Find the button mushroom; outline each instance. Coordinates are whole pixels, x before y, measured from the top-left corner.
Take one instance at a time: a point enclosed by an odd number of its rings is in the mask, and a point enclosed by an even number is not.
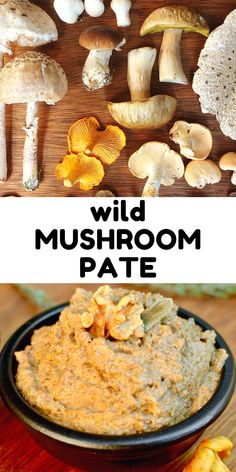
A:
[[[219,168],[213,161],[209,160],[204,160],[202,161],[191,161],[187,166],[185,172],[185,178],[187,182],[191,187],[195,187],[199,189],[203,189],[207,184],[215,184],[221,181],[221,172]]]
[[[92,17],[97,17],[102,16],[105,10],[104,2],[101,0],[85,0],[84,4],[85,6],[85,10],[88,15]]]
[[[131,19],[129,14],[132,4],[131,0],[112,0],[111,3],[111,8],[114,12],[116,15],[117,22],[117,26],[122,27],[126,27],[130,26],[131,22]]]
[[[169,122],[173,117],[176,110],[176,99],[170,96],[164,95],[158,95],[151,97],[151,93],[150,89],[151,83],[151,75],[156,56],[156,49],[148,47],[143,47],[129,52],[128,57],[128,72],[127,79],[132,101],[119,103],[108,103],[108,109],[114,120],[126,128],[135,129],[157,129]]]
[[[231,152],[224,154],[221,158],[219,164],[220,168],[225,171],[233,171],[231,181],[233,185],[236,185],[236,153],[232,152]]]
[[[89,54],[84,66],[82,78],[84,86],[90,91],[99,89],[110,84],[112,80],[112,75],[109,67],[109,63],[113,50],[120,51],[122,47],[126,42],[123,34],[108,27],[102,26],[93,26],[84,31],[80,36],[80,45],[89,50]]]
[[[58,35],[55,23],[44,10],[27,0],[0,0],[0,70],[3,66],[3,58],[5,53],[12,55],[11,43],[15,43],[22,47],[34,47],[43,45],[51,41],[55,41],[58,39]],[[5,104],[0,102],[0,182],[7,180],[7,163],[6,148],[5,125]]]
[[[77,22],[81,14],[83,13],[84,9],[84,5],[82,0],[54,0],[54,8],[57,14],[62,21],[69,24],[73,24]]]
[[[170,6],[161,7],[150,14],[143,24],[140,32],[141,36],[152,33],[156,33],[164,31],[163,39],[160,52],[159,61],[159,74],[160,82],[167,82],[183,84],[187,84],[188,81],[183,70],[181,58],[181,44],[182,32],[195,32],[207,37],[209,34],[209,28],[206,20],[198,13],[191,8],[186,6],[176,5],[168,5]]]
[[[132,155],[129,160],[129,169],[133,175],[141,179],[148,179],[145,185],[142,196],[145,197],[155,197],[159,196],[160,189],[160,185],[169,186],[173,185],[176,179],[183,177],[184,173],[184,165],[181,156],[176,152],[171,150],[167,144],[159,142],[148,142]]]
[[[5,66],[0,73],[0,101],[8,104],[23,103],[27,103],[27,113],[25,130],[26,136],[24,151],[23,176],[23,183],[26,190],[35,190],[38,186],[37,143],[38,145],[38,102],[45,102],[50,105],[62,99],[67,92],[68,85],[65,73],[61,67],[53,60],[49,57],[43,54],[35,52],[28,52],[20,56],[9,62]]]
[[[206,159],[209,155],[212,149],[213,142],[212,135],[209,129],[201,124],[193,123],[188,123],[184,121],[177,121],[174,125],[170,131],[170,137],[174,142],[180,146],[180,153],[185,157],[189,159],[196,160],[202,160]]]

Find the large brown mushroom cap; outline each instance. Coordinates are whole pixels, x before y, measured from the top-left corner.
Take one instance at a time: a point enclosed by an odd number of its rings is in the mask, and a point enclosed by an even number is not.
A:
[[[199,33],[207,37],[209,33],[209,27],[205,19],[201,15],[191,8],[187,6],[179,5],[170,5],[159,8],[150,14],[144,22],[140,31],[141,37],[147,34],[160,32],[169,29],[180,29],[186,32],[194,32]]]
[[[124,41],[124,37],[122,33],[109,27],[96,25],[87,29],[80,35],[79,42],[81,46],[89,50],[94,50],[92,49],[101,50],[99,49],[111,50],[116,49],[120,47]]]
[[[27,0],[0,0],[0,46],[7,52],[9,47],[9,43],[13,42],[17,42],[19,46],[26,47],[35,47],[46,44],[52,41],[56,41],[58,38],[57,28],[54,22],[46,12],[36,5]]]
[[[111,115],[116,122],[125,127],[131,129],[157,129],[168,123],[173,117],[175,113],[177,105],[177,101],[174,97],[163,95],[157,95],[145,100],[117,103],[108,103],[108,108]]]
[[[7,104],[35,102],[45,102],[49,104],[55,103],[63,98],[67,92],[68,84],[65,72],[58,63],[46,55],[38,52],[28,52],[7,63],[4,68],[0,71],[0,101]]]

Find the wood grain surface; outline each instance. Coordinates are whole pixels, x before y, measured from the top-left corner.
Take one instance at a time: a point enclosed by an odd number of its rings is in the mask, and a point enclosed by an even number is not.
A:
[[[62,65],[66,72],[69,80],[69,91],[65,99],[54,107],[50,107],[44,104],[40,104],[40,127],[39,154],[40,166],[42,170],[40,187],[32,196],[94,196],[98,189],[97,187],[89,192],[80,191],[78,186],[68,190],[64,188],[62,182],[55,179],[55,165],[61,160],[67,151],[66,137],[69,126],[76,120],[88,115],[94,115],[105,125],[114,122],[108,112],[106,103],[108,100],[117,101],[130,99],[126,81],[127,52],[135,47],[147,46],[160,47],[161,35],[150,35],[143,38],[139,36],[140,27],[146,16],[156,8],[176,1],[140,0],[133,1],[132,26],[123,30],[128,42],[121,52],[115,52],[111,61],[114,72],[114,79],[111,85],[99,91],[89,92],[84,89],[81,80],[82,68],[88,52],[79,45],[79,34],[91,25],[104,24],[117,27],[113,12],[108,7],[104,16],[95,20],[83,14],[82,20],[74,25],[67,25],[61,22],[53,9],[53,0],[35,0],[35,3],[44,8],[55,19],[59,32],[59,42],[44,46],[41,50],[50,55]],[[193,93],[191,85],[186,86],[158,83],[157,63],[154,68],[152,92],[173,94],[178,100],[176,119],[183,119],[208,125],[213,134],[214,145],[211,157],[217,163],[223,153],[236,149],[236,143],[230,139],[223,136],[214,117],[201,114],[197,95]],[[127,131],[127,146],[118,161],[112,166],[106,169],[106,176],[99,189],[110,189],[118,196],[140,196],[144,183],[131,175],[127,167],[127,162],[130,155],[144,143],[150,140],[160,140],[171,144],[168,137],[170,126],[156,131]],[[25,105],[7,106],[7,129],[9,180],[0,187],[0,197],[12,194],[20,196],[30,196],[22,189],[22,155],[24,139]],[[236,189],[230,182],[230,172],[224,172],[222,180],[219,184],[207,187],[201,191],[189,187],[183,178],[170,188],[163,187],[160,193],[164,196],[226,196]],[[192,0],[191,5],[196,8],[208,19],[211,30],[222,23],[225,17],[235,6],[235,1],[200,1]],[[183,36],[182,51],[184,68],[190,82],[196,69],[198,56],[205,40],[201,35],[189,33]],[[25,50],[14,47],[14,54],[20,54]],[[189,4],[189,0],[182,0],[182,4]],[[109,0],[104,2],[109,5]],[[173,148],[178,149],[173,143]],[[10,59],[6,56],[5,61]]]
[[[51,457],[36,444],[24,428],[6,409],[0,401],[0,472],[77,472],[87,472],[88,468],[76,469],[66,465]],[[179,298],[175,300],[177,304],[196,313],[215,327],[227,341],[236,356],[236,297],[227,300]],[[37,313],[37,308],[20,296],[18,292],[9,285],[0,285],[0,298],[1,302],[0,319],[0,328],[2,344],[16,328]],[[165,467],[158,467],[154,460],[137,465],[131,464],[110,464],[108,468],[109,472],[181,472],[186,459],[181,457],[178,461]],[[207,432],[207,437],[221,434],[229,436],[236,446],[236,394],[226,411]],[[45,288],[52,299],[57,303],[65,302],[72,295],[75,285],[48,285],[40,287]],[[227,462],[229,468],[232,472],[236,472],[236,450],[235,448]]]

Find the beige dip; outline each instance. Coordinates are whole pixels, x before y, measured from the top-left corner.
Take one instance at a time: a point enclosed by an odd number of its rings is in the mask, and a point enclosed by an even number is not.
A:
[[[185,320],[176,315],[177,309],[171,299],[166,299],[159,295],[112,288],[105,286],[99,288],[94,294],[81,289],[77,290],[71,300],[70,306],[63,311],[58,322],[52,326],[46,326],[34,332],[31,343],[24,351],[16,353],[18,364],[16,383],[25,400],[42,414],[55,422],[75,430],[107,435],[125,435],[152,431],[175,424],[187,418],[200,409],[210,400],[217,388],[227,354],[224,350],[215,348],[215,334],[212,330],[203,332],[193,319]]]

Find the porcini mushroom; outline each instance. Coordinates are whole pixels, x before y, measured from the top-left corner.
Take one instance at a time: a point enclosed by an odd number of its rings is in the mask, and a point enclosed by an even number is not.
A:
[[[0,101],[8,104],[23,103],[27,103],[27,109],[26,124],[25,128],[26,136],[24,151],[23,176],[23,183],[26,190],[35,190],[38,186],[39,181],[38,176],[37,151],[38,137],[38,102],[45,102],[50,105],[54,104],[63,98],[67,92],[68,86],[66,75],[61,66],[52,59],[44,54],[36,52],[28,52],[7,63],[0,73]]]
[[[175,98],[167,95],[158,95],[151,97],[151,75],[156,56],[156,49],[148,47],[143,47],[129,52],[128,57],[128,72],[127,79],[132,101],[118,103],[108,102],[108,109],[114,120],[124,127],[132,129],[157,129],[169,122],[173,117],[175,113],[177,103]]]
[[[73,24],[77,22],[81,14],[83,13],[84,9],[84,5],[82,0],[54,0],[54,8],[57,14],[62,21],[69,24]]]
[[[4,54],[12,54],[11,43],[15,43],[22,47],[34,47],[43,45],[47,43],[58,39],[58,35],[55,23],[46,12],[39,7],[26,0],[0,0],[0,70],[3,66],[3,60]],[[5,105],[4,102],[0,104],[0,182],[7,180],[7,161],[6,148],[5,125]]]
[[[84,4],[86,13],[90,16],[93,17],[97,17],[102,16],[105,10],[104,1],[102,0],[85,0]]]
[[[231,152],[224,154],[221,158],[219,164],[220,168],[225,171],[233,171],[231,181],[233,185],[236,185],[236,153],[232,152]]]
[[[164,32],[159,59],[159,74],[160,82],[167,82],[183,84],[187,84],[188,81],[184,72],[181,59],[181,44],[182,32],[195,32],[207,37],[209,34],[209,27],[206,20],[198,13],[188,6],[174,5],[170,5],[159,8],[151,13],[144,22],[141,28],[141,36],[152,33]]]
[[[203,189],[207,184],[215,184],[221,181],[221,172],[218,166],[211,160],[207,159],[202,161],[191,161],[187,166],[185,172],[185,178],[187,182],[191,187],[195,187],[199,189]]]
[[[89,50],[89,54],[84,66],[82,78],[84,86],[90,91],[99,89],[110,84],[112,80],[112,75],[109,67],[109,63],[113,50],[120,51],[122,47],[126,42],[123,34],[111,28],[103,26],[94,26],[87,29],[81,34],[79,39],[80,45]]]
[[[111,3],[111,8],[114,12],[116,15],[117,22],[117,26],[122,27],[126,27],[130,26],[131,22],[130,14],[129,14],[132,4],[131,0],[112,0]]]
[[[169,186],[173,185],[176,179],[181,178],[184,174],[184,165],[181,156],[176,152],[171,150],[167,144],[159,142],[148,142],[132,155],[129,160],[129,169],[133,175],[141,179],[148,179],[143,190],[142,197],[155,197],[159,196],[160,190],[160,185]]]
[[[209,155],[212,149],[213,142],[212,135],[209,129],[201,124],[193,123],[188,123],[184,121],[177,121],[173,126],[169,133],[171,138],[174,142],[180,146],[180,154],[189,159],[196,160],[202,160],[206,159]]]

